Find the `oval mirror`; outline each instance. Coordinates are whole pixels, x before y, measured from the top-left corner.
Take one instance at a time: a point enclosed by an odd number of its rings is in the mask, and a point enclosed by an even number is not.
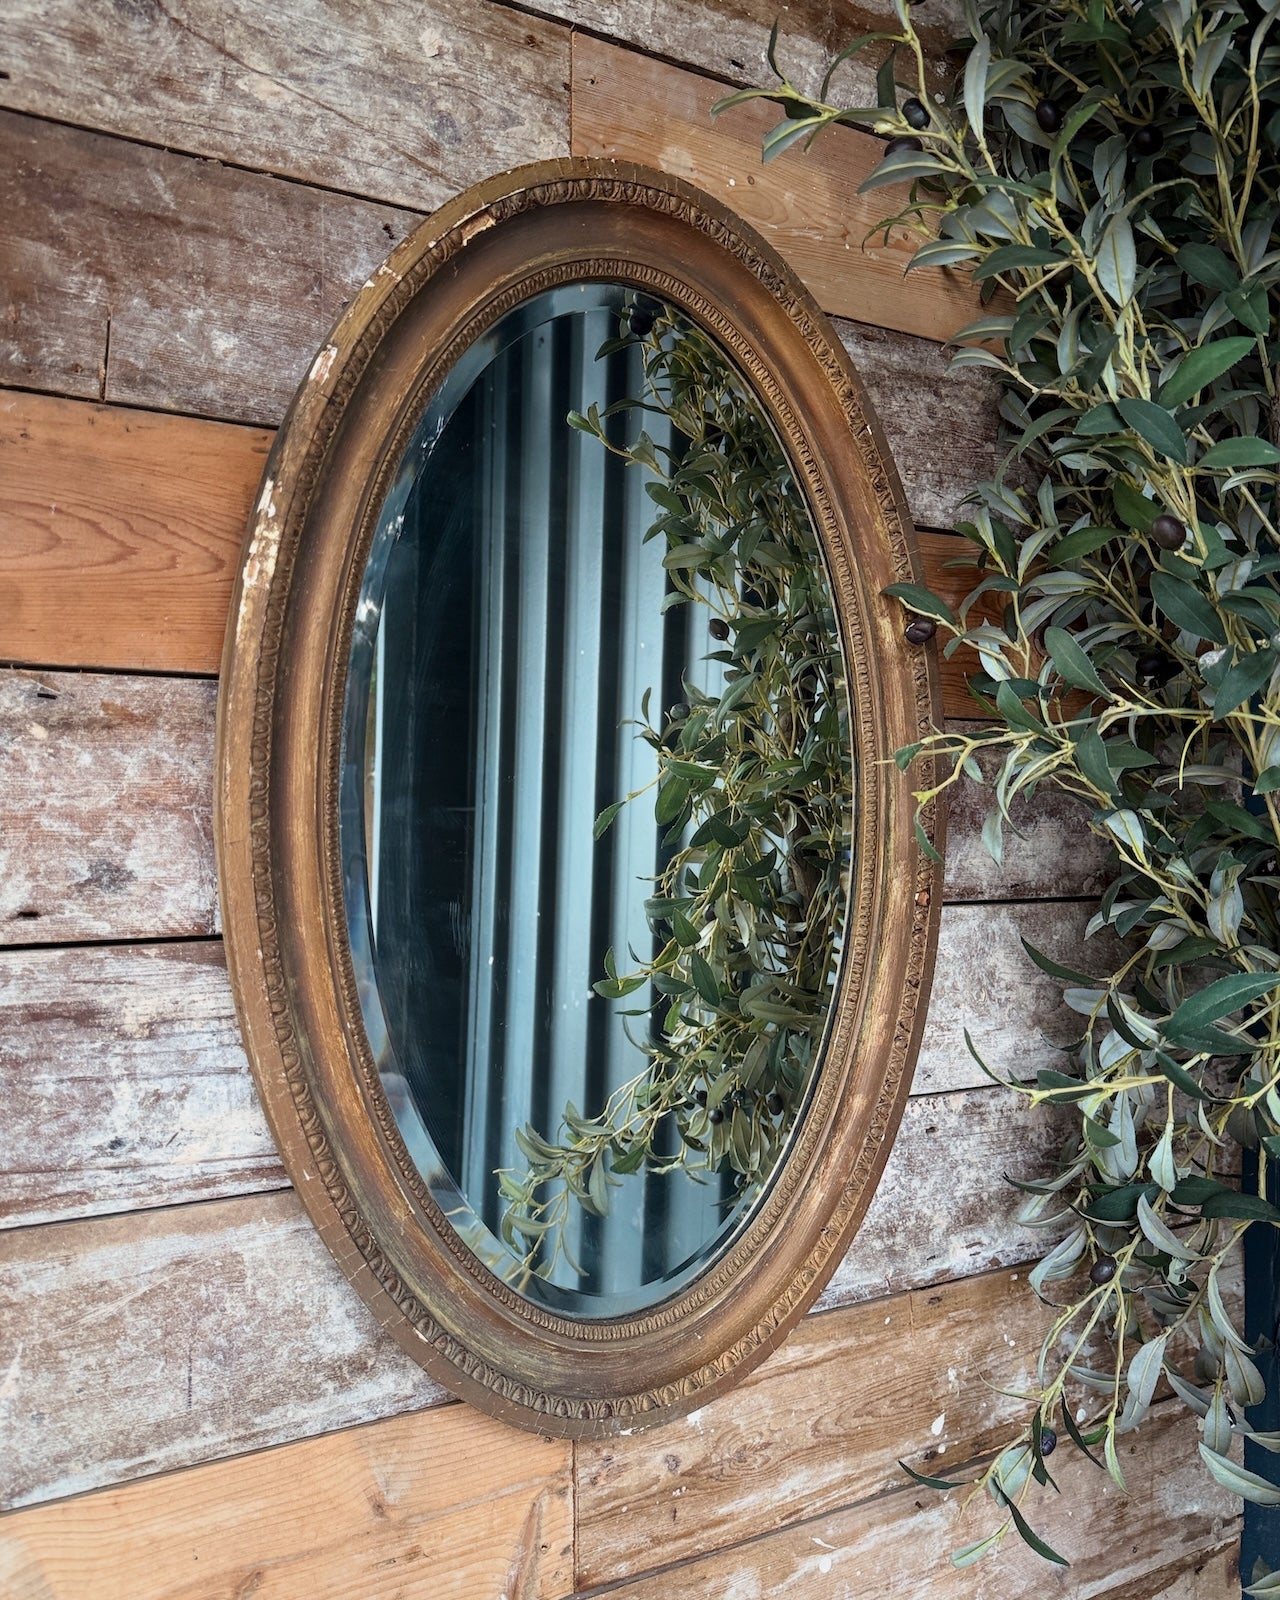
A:
[[[287,1166],[303,1201],[352,1281],[409,1351],[465,1398],[546,1433],[597,1434],[697,1405],[759,1360],[822,1287],[864,1210],[900,1113],[936,924],[934,869],[914,839],[910,797],[886,760],[932,721],[932,679],[882,587],[916,575],[896,485],[838,342],[781,261],[740,223],[688,186],[643,170],[576,161],[529,168],[459,197],[397,249],[357,298],[318,357],[278,437],[251,524],[228,641],[220,711],[218,841],[228,956],[250,1058]]]

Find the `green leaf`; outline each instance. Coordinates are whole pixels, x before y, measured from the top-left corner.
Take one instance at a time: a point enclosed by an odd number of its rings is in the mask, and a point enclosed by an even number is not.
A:
[[[1100,679],[1088,656],[1072,636],[1063,629],[1053,627],[1046,630],[1045,639],[1051,661],[1061,677],[1073,687],[1111,699],[1110,693]]]
[[[934,617],[947,623],[954,628],[959,628],[958,619],[947,604],[922,586],[909,583],[896,583],[886,587],[882,592],[887,596],[899,599],[910,610],[918,614]]]
[[[1027,954],[1038,967],[1049,975],[1063,982],[1090,988],[1097,986],[1098,980],[1091,976],[1083,974],[1073,969],[1057,964],[1029,943],[1023,937],[1021,941]]]
[[[1048,1091],[1054,1103],[1073,1103],[1087,1098],[1096,1093],[1096,1089],[1091,1085],[1052,1069],[1042,1068],[1037,1071],[1037,1088]]]
[[[1204,1217],[1266,1222],[1274,1224],[1280,1223],[1280,1210],[1262,1197],[1252,1194],[1228,1191],[1207,1197],[1201,1204],[1201,1213]]]
[[[1164,1052],[1157,1050],[1155,1063],[1161,1074],[1188,1096],[1197,1100],[1206,1100],[1208,1097],[1202,1087],[1189,1072]]]
[[[1044,1559],[1066,1567],[1071,1563],[1041,1539],[1030,1526],[1014,1502],[1006,1496],[1002,1495],[1000,1497],[1009,1513],[1020,1536],[1028,1546]]]
[[[1098,278],[1110,298],[1119,306],[1125,305],[1132,297],[1136,272],[1136,252],[1132,228],[1126,215],[1121,211],[1112,218],[1099,243],[1097,261]]]
[[[700,997],[709,1005],[715,1007],[719,1006],[722,998],[719,985],[709,965],[703,956],[695,951],[690,957],[689,976]]]
[[[1123,537],[1120,530],[1108,527],[1083,527],[1070,533],[1050,547],[1047,553],[1053,564],[1058,566],[1096,552],[1112,540]]]
[[[880,187],[903,182],[914,182],[925,178],[936,177],[948,170],[939,158],[927,152],[906,149],[896,151],[882,159],[875,169],[859,184],[858,193],[865,193]]]
[[[1264,648],[1237,660],[1223,676],[1215,689],[1213,715],[1214,721],[1219,720],[1248,700],[1269,681],[1276,664],[1275,652],[1269,648]]]
[[[991,43],[989,38],[984,34],[979,36],[968,52],[963,77],[963,101],[970,128],[980,140],[983,136],[984,115],[988,74],[991,61]]]
[[[1216,980],[1182,1002],[1165,1025],[1164,1031],[1170,1035],[1190,1030],[1199,1030],[1239,1009],[1244,1005],[1267,994],[1280,984],[1280,973],[1236,973]]]
[[[1038,266],[1063,265],[1065,257],[1051,249],[1013,244],[999,247],[989,253],[972,274],[974,281],[979,282],[1018,269]]]
[[[1114,404],[1108,401],[1094,406],[1077,420],[1074,426],[1074,434],[1078,437],[1090,437],[1123,432],[1125,424]]]
[[[1238,288],[1225,296],[1225,305],[1234,317],[1258,335],[1266,336],[1270,328],[1270,313],[1266,283],[1256,283],[1250,286]]]
[[[951,1564],[959,1569],[970,1566],[988,1552],[999,1546],[1006,1524],[993,1533],[954,1552],[950,1558]]]
[[[620,801],[608,806],[601,811],[595,821],[593,829],[593,838],[598,841],[612,824],[626,803],[625,801]]]
[[[1181,428],[1171,412],[1153,402],[1138,398],[1120,398],[1115,405],[1126,423],[1156,451],[1180,464],[1185,464],[1188,458],[1186,440]]]
[[[1280,462],[1280,450],[1268,441],[1258,438],[1235,437],[1222,440],[1210,447],[1196,464],[1198,468],[1206,469],[1273,466]]]
[[[966,1486],[964,1480],[950,1480],[921,1474],[904,1462],[899,1459],[898,1464],[904,1472],[917,1483],[929,1488],[943,1491]]]
[[[1240,285],[1239,272],[1222,251],[1208,244],[1199,241],[1186,244],[1177,251],[1175,258],[1178,266],[1196,282],[1220,292],[1230,292]]]
[[[1149,1200],[1159,1195],[1159,1187],[1153,1183],[1135,1183],[1092,1190],[1080,1207],[1081,1213],[1091,1220],[1105,1222],[1131,1222],[1136,1219],[1138,1198],[1145,1197]]]
[[[1173,408],[1190,399],[1257,348],[1256,340],[1246,336],[1234,336],[1199,346],[1186,354],[1159,390],[1159,400],[1162,407]]]
[[[905,269],[907,273],[920,267],[942,267],[973,259],[981,253],[981,246],[943,238],[927,241],[916,249]]]
[[[1113,503],[1119,516],[1128,528],[1144,533],[1149,531],[1160,509],[1153,501],[1141,494],[1137,488],[1124,479],[1116,479],[1111,486]]]
[[[997,708],[1009,726],[1020,731],[1041,734],[1045,732],[1044,725],[1024,707],[1019,696],[1009,682],[1003,681],[997,686],[996,699]]]
[[[1202,593],[1190,583],[1162,571],[1152,573],[1150,581],[1152,597],[1159,609],[1176,625],[1197,637],[1224,646],[1227,641],[1222,620]]]
[[[773,127],[764,137],[762,144],[762,162],[773,160],[798,141],[811,133],[819,131],[826,120],[820,116],[809,116],[798,119],[787,118]]]
[[[1088,1443],[1071,1413],[1070,1403],[1064,1394],[1061,1404],[1061,1412],[1064,1425],[1067,1432],[1080,1451],[1101,1470],[1105,1470],[1105,1465],[1090,1450]]]
[[[1252,1503],[1267,1506],[1280,1505],[1280,1487],[1270,1483],[1256,1474],[1209,1450],[1204,1443],[1198,1443],[1198,1450],[1205,1465],[1213,1477],[1231,1492]]]

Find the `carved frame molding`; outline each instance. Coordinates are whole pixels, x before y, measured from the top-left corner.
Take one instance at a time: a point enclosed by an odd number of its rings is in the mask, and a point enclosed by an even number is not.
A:
[[[932,975],[941,876],[914,839],[911,798],[887,759],[935,725],[939,714],[933,657],[903,643],[899,607],[880,596],[887,582],[919,580],[919,555],[885,443],[838,338],[793,273],[756,233],[688,184],[629,164],[576,160],[540,163],[479,185],[443,208],[393,251],[341,317],[297,393],[270,455],[250,522],[227,632],[219,703],[216,829],[228,965],[250,1060],[280,1151],[304,1205],[351,1282],[405,1349],[454,1392],[511,1422],[547,1434],[590,1437],[650,1423],[702,1404],[757,1365],[820,1292],[861,1221],[900,1119]],[[361,1022],[343,910],[337,800],[343,694],[356,597],[386,484],[431,396],[463,351],[511,306],[556,284],[587,279],[627,282],[675,302],[729,351],[773,419],[811,506],[839,613],[852,708],[859,787],[847,946],[823,1067],[780,1172],[742,1230],[702,1276],[659,1306],[631,1316],[591,1321],[561,1317],[515,1294],[464,1247],[411,1163],[380,1085]]]

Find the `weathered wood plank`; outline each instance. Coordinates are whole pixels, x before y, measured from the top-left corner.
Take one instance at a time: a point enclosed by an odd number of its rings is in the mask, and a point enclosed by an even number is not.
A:
[[[606,1583],[660,1564],[681,1563],[886,1492],[905,1482],[897,1459],[909,1456],[916,1465],[927,1446],[946,1459],[933,1467],[957,1466],[996,1445],[1021,1407],[996,1389],[1015,1389],[1031,1378],[1047,1313],[1019,1277],[1002,1272],[877,1300],[873,1304],[807,1317],[768,1361],[739,1387],[667,1429],[578,1446],[576,1464],[578,1585]],[[710,1584],[706,1594],[736,1593]]]
[[[1240,1590],[1238,1530],[1229,1542],[1211,1555],[1197,1554],[1189,1566],[1184,1559],[1176,1560],[1116,1589],[1107,1589],[1099,1600],[1235,1600]],[[1224,1526],[1224,1535],[1232,1535],[1239,1523],[1233,1520]]]
[[[468,1600],[493,1600],[501,1593],[527,1600],[557,1600],[573,1590],[571,1445],[520,1435],[464,1406],[453,1405],[377,1423],[0,1517],[0,1593],[56,1600],[176,1600],[180,1596],[252,1597],[263,1600],[401,1600],[410,1592]]]
[[[1060,962],[1079,961],[1084,926],[1095,908],[1091,902],[1025,902],[944,906],[934,978],[913,1083],[913,1093],[938,1093],[989,1084],[964,1044],[965,1029],[990,1069],[1005,1079],[1025,1081],[1043,1067],[1063,1068],[1063,1057],[1050,1041],[1067,1042],[1079,1033],[1079,1018],[1061,1002],[1061,986],[1041,971],[1024,951],[1023,939]]]
[[[0,1227],[38,1224],[280,1188],[287,1182],[260,1108],[244,1054],[220,943],[0,951],[0,1080],[6,1084],[4,1135],[0,1142]],[[1087,907],[1020,904],[1011,906],[951,906],[944,910],[936,976],[912,1091],[935,1109],[907,1120],[901,1138],[921,1145],[895,1155],[856,1259],[874,1258],[873,1285],[894,1251],[920,1181],[938,1206],[947,1206],[953,1180],[938,1159],[938,1126],[965,1145],[972,1175],[989,1183],[992,1169],[981,1164],[1015,1155],[1000,1130],[1006,1117],[1020,1129],[1019,1108],[1011,1099],[1000,1112],[984,1093],[972,1108],[949,1092],[988,1085],[963,1043],[965,1027],[994,1072],[1021,1078],[1062,1061],[1043,1036],[1070,1037],[1072,1018],[1061,1005],[1057,987],[1026,959],[1018,939],[1024,935],[1062,959],[1070,956]],[[948,1271],[971,1271],[968,1262],[1015,1259],[1027,1242],[1009,1222],[1016,1200],[1006,1191],[996,1233],[983,1229],[975,1195],[965,1222],[977,1235],[945,1256]],[[922,1267],[907,1251],[896,1270],[928,1271],[931,1254]]]
[[[21,1505],[387,1415],[430,1401],[440,1392],[383,1336],[332,1260],[290,1190],[272,1194],[0,1232],[0,1325],[7,1335],[0,1370],[11,1362],[8,1408],[0,1408],[0,1459],[9,1461],[8,1503]],[[999,1089],[913,1099],[867,1220],[822,1301],[829,1308],[1023,1260],[1040,1240],[1016,1222],[1019,1196],[998,1177],[1006,1169],[1027,1174],[1059,1136],[1044,1115],[1028,1116]]]
[[[5,1086],[4,1128],[0,1140],[0,1226],[38,1223],[284,1187],[287,1181],[253,1087],[239,1032],[221,945],[217,942],[0,952],[0,1080]]]
[[[292,0],[284,19],[246,0],[178,0],[119,11],[60,0],[11,7],[5,34],[0,105],[427,211],[470,184],[519,163],[567,154],[569,41],[567,29],[481,0],[434,0],[426,7],[403,0],[372,6],[353,0]]]
[[[1167,1594],[1171,1568],[1192,1569],[1231,1549],[1238,1534],[1237,1503],[1205,1474],[1195,1453],[1196,1425],[1192,1417],[1155,1414],[1121,1453],[1130,1493],[1125,1494],[1077,1452],[1053,1467],[1063,1493],[1037,1496],[1029,1516],[1037,1531],[1072,1562],[1069,1570],[1052,1569],[1014,1535],[996,1553],[973,1566],[956,1569],[948,1560],[949,1552],[993,1526],[985,1496],[973,1518],[959,1517],[953,1501],[916,1488],[890,1494],[712,1554],[610,1590],[624,1600],[691,1600],[710,1595],[732,1595],[737,1600],[860,1600],[869,1595],[897,1600],[1039,1600],[1049,1591],[1068,1600],[1158,1596],[1141,1584],[1155,1575]],[[650,1544],[641,1556],[647,1567],[665,1556],[679,1518],[646,1523]],[[905,1385],[907,1362],[885,1373],[888,1384]],[[767,1486],[759,1483],[761,1516],[768,1516]],[[811,1414],[824,1405],[821,1393],[806,1398]],[[1227,1600],[1231,1591],[1216,1590],[1212,1600]]]
[[[998,389],[992,373],[971,367],[950,372],[944,347],[934,340],[839,318],[834,322],[887,436],[913,521],[923,528],[950,529],[973,512],[960,503],[975,484],[993,476],[997,463]],[[961,596],[974,586],[977,576],[972,568],[936,576]],[[844,267],[851,286],[863,276],[862,255]],[[957,545],[948,555],[972,553],[971,544]]]
[[[273,436],[265,430],[13,391],[0,396],[0,660],[51,665],[217,673],[232,582],[249,510]]]
[[[0,945],[212,933],[217,927],[216,886],[211,814],[215,684],[203,681],[6,671],[0,677]]]
[[[444,1394],[381,1330],[339,1270],[290,1191],[0,1234],[0,1328],[4,1329],[5,1404],[0,1409],[0,1496],[9,1507],[54,1498],[391,1415],[440,1401]]]
[[[388,251],[417,222],[416,214],[0,111],[0,203],[5,219],[7,300],[0,318],[0,383],[255,422],[277,422],[339,309]],[[185,72],[174,82],[182,95],[189,80]]]
[[[6,601],[0,619],[0,659],[49,665],[210,673],[217,671],[227,605],[247,517],[272,437],[266,430],[11,390],[0,394],[0,588]],[[937,346],[907,336],[844,324],[842,330],[882,420],[916,520],[926,524],[953,521],[963,489],[993,444],[985,390],[971,380],[945,379]],[[969,547],[926,534],[922,542],[929,580],[951,595],[965,592],[964,576],[943,565]],[[933,415],[936,437],[922,424],[916,381],[933,383],[935,366],[939,392]],[[953,709],[963,716],[972,706],[961,686]]]
[[[756,226],[794,267],[823,308],[835,315],[944,341],[977,314],[977,293],[964,277],[945,269],[923,269],[903,278],[913,243],[905,233],[875,243],[863,240],[896,204],[879,190],[862,196],[857,188],[883,154],[883,141],[849,128],[834,129],[806,154],[795,148],[763,166],[759,155],[762,135],[779,120],[777,107],[754,101],[712,122],[709,108],[724,91],[719,83],[586,36],[574,37],[571,141],[575,154],[608,156],[650,164],[695,183]]]
[[[216,685],[207,681],[13,669],[0,674],[0,945],[206,935],[218,926],[212,836],[212,762]],[[947,895],[951,900],[1091,892],[1100,880],[1103,855],[1097,842],[1081,843],[1084,831],[1069,805],[1045,791],[1020,816],[1026,839],[1009,838],[1008,879],[986,856],[979,836],[986,796],[962,797],[954,809],[948,842]]]
[[[1012,805],[1013,827],[1005,826],[1002,861],[997,862],[981,843],[981,829],[994,803],[993,788],[963,781],[948,796],[948,839],[945,869],[945,893],[952,899],[978,900],[1099,895],[1109,876],[1113,854],[1104,840],[1088,828],[1086,806],[1064,792],[1045,787],[1029,800],[1022,796]],[[980,725],[954,718],[947,724],[949,731],[971,731]],[[983,759],[990,774],[996,763]]]
[[[1033,1258],[1052,1242],[1052,1237],[1017,1220],[1026,1197],[1005,1181],[1005,1173],[1019,1178],[1046,1174],[1071,1122],[1070,1114],[1031,1109],[1008,1091],[993,1087],[952,1094],[917,1096],[908,1101],[897,1138],[866,1217],[843,1260],[815,1305],[820,1310],[979,1273]]]
[[[817,92],[830,57],[861,34],[897,29],[895,12],[881,1],[791,0],[782,7],[773,0],[651,0],[640,6],[629,0],[536,0],[526,8],[539,14],[562,18],[592,32],[746,86],[772,82],[765,55],[771,27],[780,20],[778,59],[793,84]],[[834,87],[842,105],[875,103],[874,74],[884,56],[872,44],[841,68]],[[939,61],[949,41],[963,31],[963,12],[955,0],[939,0],[914,21],[931,60]]]

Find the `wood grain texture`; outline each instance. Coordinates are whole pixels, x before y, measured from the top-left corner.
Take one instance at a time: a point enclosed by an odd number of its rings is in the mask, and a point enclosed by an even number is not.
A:
[[[994,475],[997,463],[998,391],[992,372],[970,367],[950,372],[947,351],[935,340],[840,318],[834,322],[887,436],[913,519],[920,528],[949,529],[973,513],[961,503],[974,485]],[[978,581],[972,567],[953,571],[946,578],[948,589],[963,594]],[[852,287],[871,270],[861,253],[843,268]],[[951,553],[959,556],[973,549],[965,543]]]
[[[212,682],[18,671],[0,672],[0,945],[212,933],[217,924],[211,805],[215,686]]]
[[[11,391],[0,400],[0,659],[52,665],[216,674],[234,567],[239,559],[247,515],[273,436],[265,431],[197,419]]]
[[[1021,1408],[994,1387],[1014,1388],[1031,1378],[1047,1315],[1022,1278],[1000,1272],[807,1318],[779,1351],[737,1390],[664,1431],[579,1446],[577,1458],[578,1585],[602,1584],[659,1565],[685,1563],[711,1548],[726,1548],[901,1486],[906,1481],[897,1460],[908,1457],[921,1470],[944,1471],[992,1448]],[[671,1572],[672,1593],[696,1593]],[[737,1593],[710,1583],[705,1594]]]
[[[1103,890],[1115,861],[1110,846],[1088,827],[1088,811],[1084,804],[1063,791],[1044,786],[1033,797],[1018,797],[1011,806],[1012,826],[1005,826],[1003,856],[998,863],[981,843],[981,832],[987,813],[994,808],[994,790],[990,783],[999,762],[983,757],[980,761],[990,780],[986,786],[962,780],[949,794],[945,892],[949,898],[977,900],[1077,896],[1096,897]],[[961,718],[948,721],[948,732],[973,732],[982,725]]]
[[[608,156],[652,165],[696,184],[758,228],[790,263],[826,312],[943,341],[978,314],[977,291],[962,277],[948,270],[927,268],[903,277],[914,244],[905,232],[881,243],[862,242],[880,218],[902,204],[891,189],[860,196],[857,188],[883,155],[883,141],[849,128],[834,129],[806,154],[794,148],[764,166],[759,158],[762,135],[779,120],[777,107],[754,101],[713,122],[709,107],[725,92],[719,83],[583,35],[574,37],[572,85],[572,145],[574,154]]]
[[[440,1392],[378,1328],[324,1247],[292,1191],[279,1192],[0,1232],[0,1373],[9,1368],[0,1415],[0,1489],[9,1505],[44,1500],[400,1412],[440,1397]],[[1033,1252],[1039,1239],[1016,1221],[1019,1195],[999,1179],[1002,1171],[1029,1173],[1059,1137],[1051,1120],[1021,1112],[1005,1092],[994,1089],[913,1099],[866,1222],[820,1303],[829,1309],[1020,1261]],[[921,1220],[945,1217],[945,1229]]]
[[[0,1233],[0,1321],[5,1393],[0,1415],[0,1496],[6,1507],[55,1498],[411,1410],[444,1399],[443,1392],[382,1332],[344,1278],[292,1194],[288,1192]]]
[[[334,318],[348,297],[416,221],[416,214],[0,111],[0,201],[6,224],[5,302],[0,310],[0,383],[254,422],[277,422]]]
[[[276,1189],[288,1183],[264,1119],[245,1057],[220,942],[0,951],[0,1080],[5,1086],[5,1120],[0,1142],[0,1229]],[[963,1042],[966,1028],[993,1071],[1022,1080],[1062,1060],[1044,1036],[1070,1038],[1073,1018],[1061,1004],[1058,987],[1035,968],[1021,949],[1021,936],[1066,959],[1088,913],[1087,905],[946,906],[934,984],[912,1091],[934,1108],[922,1117],[910,1112],[902,1150],[895,1154],[855,1258],[875,1257],[874,1285],[900,1244],[911,1203],[910,1185],[923,1181],[934,1203],[945,1208],[952,1179],[937,1163],[937,1126],[987,1161],[1011,1154],[1000,1135],[1000,1113],[988,1114],[988,1084]],[[977,1233],[944,1253],[948,1272],[1009,1257],[1026,1242],[1009,1223],[1014,1193],[1002,1190],[995,1233],[969,1218]],[[925,1271],[907,1248],[896,1271]],[[1010,1096],[1003,1112],[1020,1128],[1020,1109]],[[972,1107],[955,1090],[984,1090]]]
[[[571,1447],[532,1438],[514,1439],[508,1429],[462,1406],[445,1406],[138,1483],[0,1516],[0,1594],[44,1600],[191,1600],[212,1596],[265,1600],[402,1600],[417,1593],[460,1600],[556,1600],[573,1590]]]
[[[623,1600],[681,1600],[731,1594],[735,1600],[900,1600],[1040,1600],[1048,1593],[1070,1600],[1155,1600],[1186,1572],[1214,1561],[1218,1573],[1230,1569],[1217,1558],[1233,1548],[1239,1528],[1236,1501],[1210,1479],[1195,1454],[1196,1424],[1192,1417],[1155,1414],[1120,1452],[1130,1492],[1126,1495],[1076,1452],[1053,1468],[1064,1492],[1040,1494],[1027,1508],[1034,1528],[1072,1562],[1069,1570],[1053,1569],[1014,1536],[997,1553],[966,1569],[950,1566],[946,1553],[989,1531],[995,1524],[984,1496],[972,1518],[959,1516],[953,1499],[914,1487],[813,1519],[612,1589]],[[653,1544],[670,1542],[672,1529],[655,1517],[649,1527]],[[1238,1591],[1218,1589],[1211,1600],[1225,1600]]]
[[[0,1142],[0,1228],[282,1188],[288,1184],[253,1087],[239,1032],[220,941],[171,944],[0,952],[0,1082],[4,1083],[5,1113]]]
[[[805,1320],[778,1353],[736,1393],[663,1432],[584,1446],[578,1450],[578,1583],[584,1588],[664,1565],[661,1578],[620,1589],[625,1595],[785,1595],[862,1600],[873,1593],[971,1595],[1012,1600],[1049,1576],[1043,1563],[1024,1563],[1011,1545],[988,1563],[978,1588],[947,1565],[948,1552],[994,1526],[985,1500],[971,1523],[957,1518],[957,1497],[902,1489],[900,1460],[944,1476],[1001,1442],[1022,1405],[996,1389],[1019,1389],[1034,1369],[1047,1312],[1023,1281],[1009,1274],[991,1274]],[[1147,1522],[1139,1550],[1127,1549],[1141,1522],[1099,1472],[1064,1447],[1060,1461],[1073,1490],[1036,1499],[1031,1521],[1068,1541],[1072,1558],[1093,1556],[1092,1583],[1082,1588],[1077,1570],[1052,1583],[1054,1595],[1101,1594],[1107,1574],[1134,1576],[1177,1559],[1181,1565],[1231,1538],[1235,1506],[1194,1458],[1195,1426],[1154,1417],[1121,1451]],[[1164,1521],[1171,1512],[1188,1526],[1175,1532]],[[791,1538],[761,1538],[796,1525]],[[870,1501],[851,1515],[838,1509]],[[892,1542],[881,1557],[876,1539]],[[1134,1517],[1116,1529],[1112,1517]]]
[[[0,400],[0,659],[44,665],[205,673],[217,672],[231,587],[250,508],[272,437],[266,430],[11,390]],[[869,358],[852,344],[869,395],[883,423],[916,520],[947,519],[975,468],[969,454],[992,448],[983,390],[968,374],[941,386],[934,418],[941,444],[918,426],[915,401],[904,399],[900,368],[938,347],[902,335],[861,328]],[[930,581],[951,595],[963,592],[965,575],[944,566],[969,546],[928,534],[921,542]],[[950,705],[962,715],[973,705],[957,679]]]
[[[71,0],[27,0],[9,11],[1,54],[0,105],[427,211],[481,178],[526,161],[568,154],[568,30],[479,0],[393,0],[373,7],[358,0],[291,0],[284,17],[246,0],[171,0],[163,6],[84,7]]]
[[[765,54],[774,20],[780,22],[778,61],[793,84],[817,92],[828,60],[842,47],[864,33],[896,29],[897,20],[892,7],[879,0],[790,0],[783,6],[772,0],[645,0],[536,0],[524,9],[571,22],[591,32],[745,86],[773,82]],[[936,71],[941,71],[941,56],[950,40],[963,31],[963,12],[956,0],[933,0],[925,14],[913,19]],[[873,43],[840,68],[833,89],[841,104],[867,104],[875,101],[874,76],[883,56]]]
[[[1100,1600],[1237,1600],[1240,1588],[1238,1532],[1224,1547],[1207,1554],[1198,1552],[1189,1564],[1184,1556],[1117,1588],[1106,1590]],[[1237,1523],[1227,1523],[1224,1532],[1230,1534]]]
[[[818,1311],[979,1273],[1028,1259],[1047,1248],[1054,1235],[1026,1227],[1018,1218],[1026,1197],[1005,1181],[1005,1176],[1043,1176],[1071,1125],[1070,1115],[1030,1109],[1005,1090],[992,1088],[910,1098],[886,1169],[860,1231],[815,1305]]]
[[[206,680],[10,669],[0,675],[0,946],[210,934],[218,925],[212,839],[212,759],[216,685]],[[990,794],[960,792],[949,833],[946,896],[953,901],[1093,892],[1106,857],[1069,805],[1046,791],[1019,815],[1024,839],[1009,838],[1007,877],[986,856],[979,837]]]
[[[1021,902],[944,906],[934,981],[913,1081],[913,1093],[932,1093],[987,1086],[990,1082],[973,1059],[964,1041],[965,1029],[990,1069],[1006,1080],[1026,1081],[1042,1067],[1064,1068],[1063,1056],[1056,1046],[1077,1037],[1080,1019],[1061,1002],[1062,986],[1040,970],[1025,952],[1023,939],[1060,962],[1079,961],[1083,930],[1095,907],[1091,901]]]

